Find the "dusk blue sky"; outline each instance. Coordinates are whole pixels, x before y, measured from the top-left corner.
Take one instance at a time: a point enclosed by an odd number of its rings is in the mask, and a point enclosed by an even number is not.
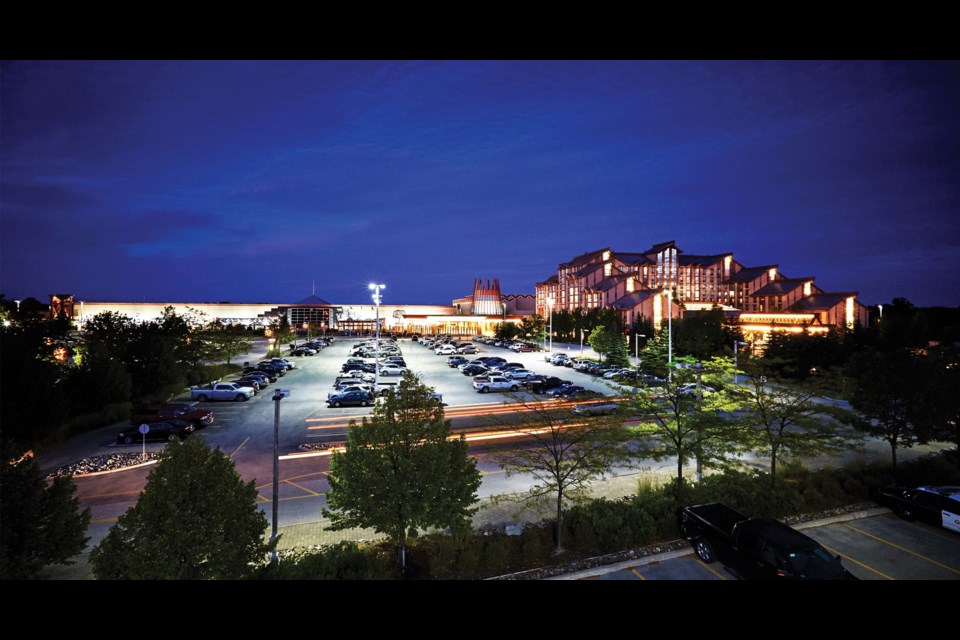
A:
[[[534,293],[534,284],[556,273],[557,264],[590,250],[641,251],[669,239],[692,255],[730,252],[745,266],[777,264],[786,276],[812,276],[825,291],[858,291],[864,304],[884,303],[900,295],[919,306],[960,306],[960,63],[912,61],[355,61],[6,61],[0,77],[0,289],[10,299],[67,292],[89,301],[294,302],[315,293],[333,303],[369,302],[368,282],[385,282],[385,304],[445,304],[471,292],[474,278],[499,278],[503,293]]]

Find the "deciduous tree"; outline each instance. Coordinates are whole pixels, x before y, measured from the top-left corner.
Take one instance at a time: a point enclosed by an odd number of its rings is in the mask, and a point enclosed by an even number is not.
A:
[[[495,454],[494,458],[507,474],[523,474],[532,476],[534,483],[524,498],[529,500],[552,499],[556,513],[555,536],[555,551],[559,553],[563,551],[561,538],[563,507],[571,500],[582,496],[590,481],[605,476],[615,462],[626,458],[625,434],[617,415],[599,416],[577,415],[568,408],[559,408],[554,404],[517,397],[515,406],[518,410],[512,414],[507,428],[523,436],[524,442]]]
[[[332,529],[359,527],[371,528],[385,535],[399,547],[401,566],[405,568],[406,540],[411,530],[432,527],[462,529],[468,526],[469,518],[474,512],[481,479],[474,460],[467,456],[467,444],[463,437],[451,438],[450,420],[445,419],[442,406],[432,395],[432,391],[411,373],[406,373],[400,380],[395,390],[388,391],[376,405],[371,419],[363,418],[361,424],[351,421],[344,451],[333,453],[330,465],[330,488],[326,495],[328,507],[323,514],[332,519]]]

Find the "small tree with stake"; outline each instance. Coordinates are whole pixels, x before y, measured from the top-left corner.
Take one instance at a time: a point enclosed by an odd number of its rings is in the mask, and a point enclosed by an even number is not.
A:
[[[512,448],[495,454],[494,459],[509,474],[526,474],[533,477],[534,483],[523,499],[533,501],[548,498],[553,501],[556,515],[555,532],[555,553],[562,553],[563,506],[569,501],[583,495],[590,481],[604,476],[616,461],[625,456],[624,433],[616,416],[584,416],[575,414],[569,409],[538,400],[529,401],[517,396],[517,410],[507,428],[523,436],[525,441]]]

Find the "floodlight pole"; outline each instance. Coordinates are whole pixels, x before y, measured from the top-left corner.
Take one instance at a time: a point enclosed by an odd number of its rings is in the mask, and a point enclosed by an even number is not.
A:
[[[278,514],[279,492],[279,433],[280,401],[285,397],[289,396],[289,390],[285,390],[277,389],[272,398],[275,403],[274,430],[273,477],[272,500],[272,526],[271,543],[275,545],[277,540],[278,534]],[[278,560],[278,555],[275,546],[272,551],[271,562],[275,564]]]

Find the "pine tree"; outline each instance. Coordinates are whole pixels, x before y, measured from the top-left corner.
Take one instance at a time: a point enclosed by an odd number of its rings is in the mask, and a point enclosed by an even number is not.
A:
[[[160,455],[159,462],[150,474],[138,502],[120,517],[105,539],[92,551],[90,559],[97,579],[236,579],[248,576],[256,566],[265,560],[272,546],[265,542],[267,518],[257,505],[257,492],[253,481],[244,484],[230,459],[219,450],[211,450],[199,437],[169,444]]]

